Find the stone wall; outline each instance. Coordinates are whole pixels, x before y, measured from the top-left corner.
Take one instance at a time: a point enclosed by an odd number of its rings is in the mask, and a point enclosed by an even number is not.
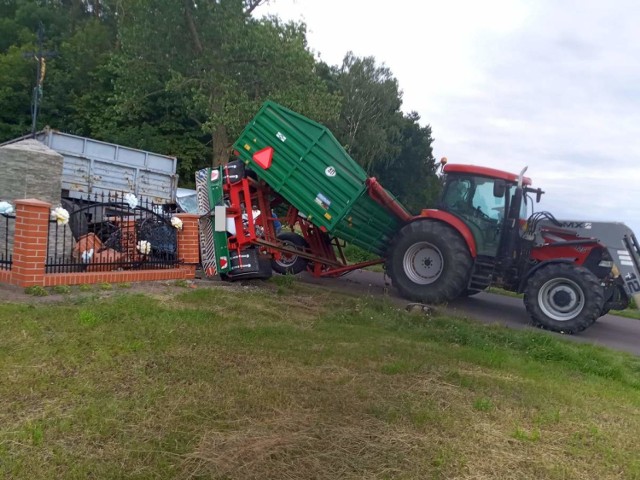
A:
[[[61,184],[63,164],[63,156],[36,140],[29,139],[0,147],[0,201],[6,201],[15,205],[16,200],[28,198],[34,198],[56,206],[61,204]],[[14,242],[13,221],[0,216],[0,257],[6,257],[8,252],[12,252]],[[72,242],[70,234],[67,241]],[[54,256],[54,251],[49,253]],[[58,256],[63,252],[57,252]]]
[[[51,204],[55,206],[60,205],[63,156],[36,140],[29,139],[0,147],[0,200],[4,200],[13,204],[15,199],[35,198]]]

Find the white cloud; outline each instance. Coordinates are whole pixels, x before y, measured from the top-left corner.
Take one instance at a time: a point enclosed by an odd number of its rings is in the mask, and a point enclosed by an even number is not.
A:
[[[535,2],[512,0],[397,1],[391,2],[351,0],[277,0],[262,9],[262,13],[276,13],[283,19],[304,20],[309,27],[309,45],[329,64],[339,64],[348,49],[360,56],[372,56],[392,69],[404,93],[404,110],[417,110],[424,122],[432,125],[436,157],[447,156],[450,162],[471,163],[519,172],[523,166],[529,165],[528,175],[547,192],[541,206],[560,217],[623,221],[640,234],[640,209],[636,204],[640,196],[640,32],[637,28],[640,4],[630,0],[618,0],[614,4],[592,0],[539,0]]]

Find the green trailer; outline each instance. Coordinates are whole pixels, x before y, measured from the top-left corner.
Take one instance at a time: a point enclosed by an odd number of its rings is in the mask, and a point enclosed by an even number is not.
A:
[[[367,175],[357,162],[353,160],[327,128],[274,102],[266,102],[254,118],[246,127],[234,145],[241,159],[276,192],[297,208],[306,219],[327,232],[376,254],[383,255],[391,238],[403,223],[403,219],[394,212],[373,200],[367,187]],[[394,199],[396,206],[408,215],[402,206]],[[260,159],[270,157],[270,161],[264,162]]]
[[[225,223],[233,226],[232,233],[218,221],[219,229],[216,236],[212,227],[215,222],[208,222],[207,246],[210,252],[221,251],[211,246],[213,236],[223,239],[228,234],[228,251],[256,247],[274,258],[274,269],[282,273],[299,271],[310,265],[318,275],[335,274],[361,267],[348,265],[341,250],[346,241],[380,257],[384,256],[391,240],[403,225],[412,218],[403,206],[373,178],[369,178],[357,162],[350,156],[326,127],[274,102],[267,101],[233,144],[239,160],[198,175],[199,182],[207,181],[200,189],[205,209],[213,215],[225,215]],[[278,234],[278,223],[284,223],[291,231]],[[219,194],[217,182],[224,178],[223,193]],[[284,212],[279,220],[273,218],[272,211]],[[259,218],[253,219],[255,210],[260,212]],[[244,167],[240,173],[239,164]]]

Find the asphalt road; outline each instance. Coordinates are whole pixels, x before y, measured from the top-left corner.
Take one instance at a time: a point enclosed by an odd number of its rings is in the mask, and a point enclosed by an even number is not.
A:
[[[460,299],[450,303],[445,309],[456,315],[470,318],[486,323],[496,323],[513,328],[535,328],[529,325],[529,319],[521,299],[482,292],[472,297]],[[567,339],[579,342],[595,344],[630,353],[640,356],[640,321],[612,315],[604,315],[596,323],[585,331],[575,335],[565,335],[549,332],[549,334],[561,336]],[[391,286],[385,284],[385,278],[383,274],[364,270],[358,270],[343,277],[335,279],[327,278],[318,279],[304,273],[299,276],[301,280],[334,289],[347,290],[357,293],[376,295],[387,295],[401,306],[411,303],[401,298],[396,290]]]

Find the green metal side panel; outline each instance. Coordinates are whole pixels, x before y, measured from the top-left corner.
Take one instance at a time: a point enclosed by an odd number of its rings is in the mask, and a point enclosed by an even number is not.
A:
[[[383,256],[393,237],[402,226],[398,219],[371,198],[365,191],[356,201],[346,216],[336,225],[333,234],[337,237],[378,255]]]
[[[215,207],[224,205],[221,167],[213,169],[209,168],[196,172],[196,184],[199,212],[201,216],[199,226],[201,261],[206,275],[210,276],[229,272],[229,255],[226,232],[215,231]]]
[[[327,128],[307,118],[273,102],[266,102],[235,143],[234,147],[252,170],[317,226],[326,228],[331,233],[349,212],[365,190],[366,173],[346,152]],[[274,153],[271,166],[265,170],[253,161],[253,154],[267,147],[273,147]]]
[[[229,254],[226,231],[214,231],[214,236],[216,260],[218,268],[218,273],[226,273],[230,270]],[[222,167],[211,168],[211,173],[209,179],[209,196],[211,208],[215,210],[215,206],[220,206],[224,205],[224,196],[222,180],[223,176],[222,171]],[[215,224],[215,215],[213,215],[214,222]]]

